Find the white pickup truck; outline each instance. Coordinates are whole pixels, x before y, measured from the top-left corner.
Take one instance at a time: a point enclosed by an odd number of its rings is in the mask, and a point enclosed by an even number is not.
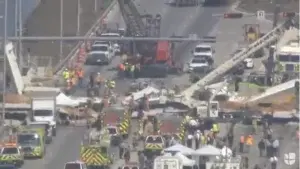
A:
[[[55,136],[56,134],[56,124],[57,126],[56,117],[57,117],[56,112],[56,98],[54,97],[48,97],[46,98],[33,98],[31,104],[32,111],[31,120],[37,122],[49,122],[49,123],[52,128],[52,135]]]

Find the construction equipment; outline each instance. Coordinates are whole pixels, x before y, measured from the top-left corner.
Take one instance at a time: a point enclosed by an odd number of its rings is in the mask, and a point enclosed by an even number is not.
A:
[[[244,27],[244,33],[245,41],[251,43],[257,40],[261,36],[259,24],[245,24]]]
[[[18,146],[16,142],[6,142],[8,143],[4,143],[0,148],[0,164],[12,164],[19,167],[23,165],[24,163],[24,156],[21,150]]]
[[[131,116],[127,110],[123,107],[120,107],[114,106],[112,107],[108,107],[103,109],[103,113],[104,112],[102,120],[103,126],[108,126],[106,125],[113,126],[117,126],[120,133],[123,137],[127,137],[129,133],[130,129],[130,126]]]
[[[112,157],[112,152],[110,149],[110,138],[109,134],[107,130],[101,130],[100,132],[93,130],[86,133],[80,148],[80,155],[81,161],[83,161],[87,166],[96,167],[108,167],[113,162]]]
[[[221,65],[208,74],[203,78],[196,83],[192,85],[181,94],[186,98],[183,101],[185,104],[190,106],[192,105],[196,106],[197,103],[191,98],[196,90],[202,89],[207,85],[217,78],[222,76],[228,71],[250,56],[255,52],[266,46],[271,43],[280,38],[283,34],[285,30],[285,25],[283,24],[278,26],[254,42],[252,43],[246,48],[241,51],[236,53],[231,59],[227,61],[222,65]]]

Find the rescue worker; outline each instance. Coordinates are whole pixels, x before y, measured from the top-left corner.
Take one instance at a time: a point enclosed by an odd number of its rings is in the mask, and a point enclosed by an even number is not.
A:
[[[187,147],[192,148],[192,145],[193,137],[190,133],[187,138]]]
[[[145,167],[145,158],[144,153],[143,153],[140,151],[138,151],[138,156],[139,164],[139,168],[142,169]]]
[[[203,134],[202,133],[200,137],[201,143],[202,147],[203,146],[207,144],[207,137]]]
[[[134,150],[136,150],[136,149],[138,145],[138,134],[135,132],[134,132],[132,140],[132,145]]]
[[[78,86],[81,87],[83,86],[83,83],[84,73],[82,68],[78,69],[80,70],[77,70],[76,74],[78,78]]]
[[[259,153],[260,157],[263,157],[263,155],[265,151],[266,146],[265,145],[265,141],[262,139],[261,139],[258,144]]]
[[[242,136],[240,136],[239,149],[240,153],[243,153],[244,150],[245,138],[242,134]]]
[[[102,85],[103,79],[100,72],[98,72],[96,78],[96,83],[98,88],[100,89]]]
[[[67,68],[63,71],[63,77],[66,82],[70,77],[70,73]]]
[[[250,149],[250,146],[254,145],[253,144],[253,140],[254,142],[253,137],[252,135],[248,135],[246,138],[245,142],[247,146],[247,151],[251,150]],[[248,151],[248,153],[249,153],[249,152]]]
[[[130,65],[129,72],[130,70],[130,78],[135,78],[135,65]]]
[[[118,70],[119,74],[119,77],[122,78],[124,77],[125,69],[125,65],[122,63],[120,63],[118,67],[119,71]]]
[[[273,152],[273,148],[272,145],[271,140],[266,139],[268,140],[265,141],[266,149],[266,153],[267,157],[272,157]]]
[[[217,134],[219,131],[219,127],[217,123],[213,123],[212,127],[213,137],[216,138]]]
[[[112,91],[115,87],[115,81],[111,80],[109,80],[109,79],[105,81],[106,93],[108,95],[109,95],[113,92]]]
[[[102,127],[102,122],[101,115],[98,115],[97,119],[94,124],[93,126],[98,130],[96,131],[101,131]]]
[[[252,122],[252,126],[253,134],[256,134],[257,128],[257,119],[255,118],[253,118]]]
[[[279,156],[280,152],[279,154],[279,140],[277,139],[275,139],[272,144],[273,151],[273,155],[275,156]]]
[[[172,146],[177,144],[177,141],[176,141],[174,136],[172,136],[170,140],[169,146]]]
[[[233,142],[234,138],[233,133],[231,130],[228,134],[227,138],[228,142],[228,146],[231,148],[233,146]]]
[[[125,152],[128,146],[128,143],[123,141],[119,146],[119,158],[122,159],[123,159]]]
[[[92,72],[89,77],[89,87],[92,88],[94,87],[94,76]]]
[[[125,149],[124,156],[125,161],[127,164],[130,160],[130,151],[129,147],[126,147]]]
[[[195,134],[195,138],[194,136],[195,142],[195,148],[198,149],[200,144],[201,133],[200,130],[197,130]]]
[[[272,169],[276,169],[277,168],[277,164],[278,160],[276,156],[274,156],[270,158],[271,168]]]

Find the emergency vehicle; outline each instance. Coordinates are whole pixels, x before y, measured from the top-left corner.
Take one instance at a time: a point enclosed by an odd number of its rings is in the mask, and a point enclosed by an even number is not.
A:
[[[176,157],[172,156],[160,156],[156,157],[154,161],[154,165],[153,169],[162,169],[160,168],[169,169],[182,169],[183,167],[183,166],[180,159]]]
[[[114,107],[103,108],[104,115],[103,113],[103,118],[102,124],[103,122],[103,126],[110,126],[110,130],[116,134],[119,133],[124,137],[128,137],[129,132],[130,130],[130,126],[131,116],[128,112],[124,107],[120,107],[114,106]],[[113,129],[114,128],[117,130],[113,131]]]
[[[139,169],[139,166],[137,162],[129,162],[127,163],[120,168],[122,169]]]
[[[87,169],[87,167],[85,163],[81,161],[71,161],[73,162],[68,162],[64,165],[64,169]]]
[[[150,135],[145,138],[144,147],[144,152],[146,156],[158,155],[161,154],[161,153],[165,147],[165,140],[163,136],[161,135]]]
[[[17,135],[17,137],[18,145],[21,146],[22,151],[23,151],[25,159],[26,158],[43,158],[46,152],[45,140],[45,136],[42,131],[43,130],[33,129],[22,129]]]
[[[169,42],[167,41],[159,41],[157,44],[157,48],[155,62],[158,63],[164,63],[171,64],[171,59],[172,55],[171,50],[171,46]]]
[[[10,142],[6,143],[2,144],[0,150],[0,164],[12,164],[18,167],[22,166],[24,163],[24,156],[22,151],[19,147],[16,142]]]
[[[276,63],[276,71],[281,72],[299,72],[300,70],[300,50],[299,43],[297,42],[291,42],[291,43],[279,49],[277,53],[273,56],[275,56],[274,59]]]
[[[181,116],[171,115],[173,116],[162,114],[160,114],[156,116],[156,117],[158,121],[159,130],[158,133],[163,136],[165,137],[170,136],[176,136],[178,140],[183,141],[184,141],[185,132],[185,128],[183,119]]]
[[[110,148],[110,138],[108,132],[105,130],[101,130],[100,133],[93,133],[89,132],[85,137],[82,142],[80,148],[80,155],[81,161],[85,163],[89,169],[90,166],[91,167],[101,167],[105,168],[112,164],[113,163],[112,158],[112,151]]]

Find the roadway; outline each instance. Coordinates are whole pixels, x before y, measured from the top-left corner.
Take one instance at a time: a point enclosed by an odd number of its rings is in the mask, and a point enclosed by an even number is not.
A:
[[[196,33],[199,37],[203,36],[207,36],[219,20],[219,18],[211,16],[212,14],[219,13],[223,13],[229,8],[225,7],[206,8],[200,7],[172,8],[166,5],[161,1],[157,0],[151,1],[140,0],[142,1],[135,1],[139,6],[139,10],[142,11],[146,10],[149,13],[155,14],[160,13],[163,19],[162,23],[161,34],[163,36],[169,36],[174,33],[177,35],[187,35],[191,33]],[[84,132],[84,128],[62,128],[59,132],[57,137],[53,144],[49,146],[47,156],[42,160],[28,161],[23,168],[27,169],[35,167],[46,168],[52,167],[58,168],[63,166],[65,162],[78,159],[80,141]],[[103,67],[95,66],[85,66],[86,82],[88,79],[88,75],[92,72],[100,72],[107,78],[113,78],[116,72],[111,69],[119,63],[119,57],[116,57],[113,61],[112,65]],[[187,62],[190,56],[190,51],[196,44],[186,44],[178,45],[175,58],[183,62]],[[117,83],[116,89],[119,94],[123,93],[131,82],[131,80],[118,80]],[[108,21],[108,25],[115,28],[117,22],[122,28],[122,20],[117,11],[117,14],[111,15],[111,17]],[[171,76],[162,80],[171,85],[178,82],[185,84],[189,84],[186,80],[182,80],[182,76],[175,81],[172,81],[175,76]],[[75,94],[78,96],[85,96],[86,93],[84,89],[78,89]],[[218,59],[217,64],[222,63],[226,58],[219,56],[215,58]],[[114,166],[114,168],[123,163],[123,160],[118,160]],[[232,24],[227,26],[232,27]],[[136,124],[132,125],[136,127]]]
[[[60,0],[43,0],[31,16],[28,18],[27,22],[24,27],[27,28],[27,36],[60,36]],[[24,51],[27,52],[30,47],[30,55],[33,56],[39,66],[43,67],[51,65],[51,61],[53,66],[59,62],[59,42],[45,41],[41,42],[30,42],[24,43]],[[80,35],[85,35],[92,26],[105,10],[105,7],[107,7],[110,1],[106,0],[98,0],[98,11],[94,13],[95,1],[93,0],[82,0],[81,3],[80,27]],[[77,0],[74,4],[73,0],[63,0],[63,36],[76,36],[77,30]],[[77,43],[78,42],[64,42],[63,45],[63,56],[67,56]]]

